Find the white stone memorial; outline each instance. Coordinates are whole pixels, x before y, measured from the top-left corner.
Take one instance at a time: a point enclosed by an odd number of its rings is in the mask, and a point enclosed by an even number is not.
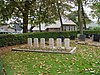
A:
[[[80,36],[80,34],[77,34],[77,38],[81,37]]]
[[[66,49],[71,49],[70,44],[70,39],[66,38],[64,40],[64,45]]]
[[[38,38],[34,38],[34,48],[38,48],[39,46],[38,42]]]
[[[28,46],[31,47],[32,47],[32,38],[28,38]]]
[[[45,48],[45,38],[41,38],[40,41],[40,46],[41,48]]]
[[[94,37],[94,35],[91,35],[93,36],[89,38],[93,41]]]
[[[54,39],[53,38],[49,38],[49,48],[52,49],[54,48]]]
[[[57,38],[56,42],[56,46],[57,48],[61,48],[62,46],[62,42],[61,38]]]

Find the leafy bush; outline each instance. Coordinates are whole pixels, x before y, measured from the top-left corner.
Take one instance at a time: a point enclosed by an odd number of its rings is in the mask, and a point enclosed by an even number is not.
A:
[[[87,29],[92,30],[100,30],[100,26],[95,26],[97,27],[90,27]]]

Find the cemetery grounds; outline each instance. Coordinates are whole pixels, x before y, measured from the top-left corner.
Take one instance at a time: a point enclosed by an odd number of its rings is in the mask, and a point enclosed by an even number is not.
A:
[[[0,52],[0,59],[1,59],[0,61],[3,65],[4,63],[4,68],[6,72],[7,75],[100,75],[100,47],[91,46],[87,45],[75,44],[72,40],[71,45],[72,46],[73,46],[77,48],[75,53],[73,54],[59,54],[45,53],[29,52],[23,52],[11,51],[12,48],[17,47],[20,45],[5,47],[0,48],[0,50],[3,52]],[[1,73],[0,75],[1,75],[3,71],[1,69]]]

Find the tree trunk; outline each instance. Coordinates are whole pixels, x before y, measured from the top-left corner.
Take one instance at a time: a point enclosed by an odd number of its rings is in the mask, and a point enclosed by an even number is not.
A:
[[[31,26],[30,31],[30,32],[34,32],[33,31],[32,29],[36,26]]]
[[[42,32],[41,27],[41,16],[40,18],[41,12],[41,4],[39,7],[39,31]]]
[[[23,33],[27,33],[28,31],[28,13],[23,13]]]
[[[98,17],[97,21],[100,25],[100,17]]]
[[[26,0],[25,5],[24,12],[22,13],[23,15],[23,33],[27,33],[28,31],[28,14],[29,10],[28,12],[29,7],[28,6],[29,2],[27,1]]]
[[[41,24],[39,22],[39,31],[42,32],[41,28]]]
[[[82,14],[83,18],[82,16],[83,20],[84,28],[86,31],[86,23],[85,18],[85,14],[83,6],[82,1],[81,2]]]
[[[78,21],[80,28],[80,34],[83,35],[83,27],[82,20],[81,7],[81,0],[77,0],[78,4]]]
[[[59,7],[59,3],[57,3],[57,5],[58,13],[61,25],[61,31],[63,31],[63,24],[61,15]]]
[[[61,31],[63,31],[63,27],[62,18],[60,14],[59,14],[61,26]]]

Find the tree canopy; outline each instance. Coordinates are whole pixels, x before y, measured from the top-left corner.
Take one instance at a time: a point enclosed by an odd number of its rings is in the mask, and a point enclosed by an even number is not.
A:
[[[93,9],[92,14],[93,17],[97,17],[98,20],[97,21],[100,25],[100,2],[95,2],[97,3],[93,3],[91,7]]]
[[[54,23],[55,21],[56,20],[64,14],[63,12],[67,9],[69,11],[71,7],[71,6],[64,3],[69,0],[1,0],[0,3],[0,16],[3,22],[4,21],[9,20],[11,18],[15,16],[16,16],[23,19],[23,31],[24,33],[28,31],[27,29],[28,23],[39,24],[44,23],[48,24],[49,23]]]
[[[29,23],[33,25],[37,25],[41,26],[42,23],[44,23],[48,25],[48,24],[53,23],[56,21],[54,20],[60,19],[61,25],[62,27],[62,14],[64,17],[66,13],[63,12],[68,11],[72,12],[71,9],[72,8],[74,8],[70,5],[66,3],[70,2],[73,1],[73,2],[75,5],[79,5],[81,1],[81,3],[80,8],[81,18],[85,17],[84,16],[84,12],[83,11],[85,10],[81,9],[83,8],[82,3],[83,2],[86,0],[82,0],[84,1],[80,0],[76,0],[78,1],[71,0],[0,0],[0,22],[2,21],[6,21],[13,17],[17,17],[23,19],[23,24],[22,22],[23,27],[23,31],[24,33],[28,32],[28,25]],[[96,6],[95,12],[96,10],[99,14],[100,9],[99,11],[99,5],[95,4]],[[75,17],[71,17],[71,18],[75,20]],[[85,25],[85,18],[83,22]],[[77,21],[76,23],[80,25]],[[77,12],[76,14],[78,14]]]

